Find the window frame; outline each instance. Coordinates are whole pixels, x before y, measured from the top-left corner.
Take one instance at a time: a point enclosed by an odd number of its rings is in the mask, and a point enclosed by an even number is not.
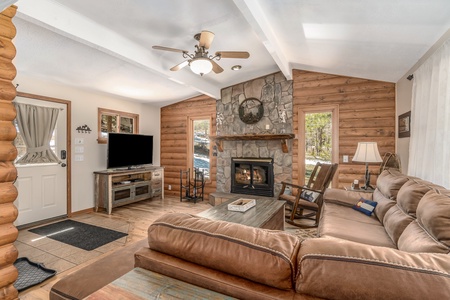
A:
[[[107,137],[103,137],[101,136],[102,132],[101,130],[102,124],[102,117],[103,115],[112,116],[116,116],[117,118],[117,126],[116,131],[109,131],[111,132],[115,132],[120,133],[120,126],[121,118],[123,117],[131,119],[133,119],[133,128],[132,133],[135,134],[139,133],[139,114],[137,114],[126,112],[108,109],[98,107],[98,138],[97,140],[99,144],[106,144],[108,140]]]
[[[309,113],[317,113],[332,112],[332,156],[331,163],[339,163],[339,105],[315,105],[311,106],[302,107],[298,109],[298,136],[302,138],[298,138],[298,182],[302,183],[305,182],[305,170],[306,172],[305,163],[306,152],[305,149],[305,138],[304,134],[306,126],[305,123],[306,120],[305,115]],[[332,181],[332,187],[337,189],[339,181],[339,169],[338,169]]]
[[[210,113],[206,115],[191,116],[187,118],[187,148],[188,146],[187,153],[187,168],[194,169],[194,121],[205,120],[209,120],[209,135],[211,135],[213,127],[213,117]],[[209,151],[209,175],[206,177],[205,175],[205,182],[210,184],[211,180],[211,165],[213,153],[212,144],[210,140],[209,146],[210,144]],[[191,172],[192,175],[195,172]]]

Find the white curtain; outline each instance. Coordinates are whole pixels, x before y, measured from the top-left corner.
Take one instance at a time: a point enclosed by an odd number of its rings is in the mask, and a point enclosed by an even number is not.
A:
[[[414,72],[413,95],[412,99],[410,153],[409,160],[408,174],[414,176],[427,180],[450,189],[450,40],[447,40],[443,45]]]
[[[16,164],[52,163],[53,162],[60,163],[60,161],[50,147],[50,143],[56,124],[59,112],[59,108],[44,107],[19,103],[14,103],[17,112],[17,116],[16,118],[19,129],[27,149],[26,150],[26,154],[17,161]]]

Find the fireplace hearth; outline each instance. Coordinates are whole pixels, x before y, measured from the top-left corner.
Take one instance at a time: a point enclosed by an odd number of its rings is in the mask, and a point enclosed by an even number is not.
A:
[[[254,195],[273,197],[274,193],[274,183],[273,162],[273,158],[231,158],[231,193],[236,193]]]

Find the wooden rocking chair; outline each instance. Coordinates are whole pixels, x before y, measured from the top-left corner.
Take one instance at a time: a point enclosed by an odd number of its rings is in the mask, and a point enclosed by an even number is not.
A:
[[[282,182],[282,188],[277,199],[286,201],[286,208],[287,212],[286,217],[286,222],[296,226],[306,228],[317,227],[319,222],[323,201],[323,194],[330,184],[338,167],[338,164],[323,164],[319,162],[316,165],[306,186],[301,186],[286,182]],[[316,222],[312,225],[298,222],[297,219],[310,219]],[[312,211],[310,213],[304,214],[304,210]]]

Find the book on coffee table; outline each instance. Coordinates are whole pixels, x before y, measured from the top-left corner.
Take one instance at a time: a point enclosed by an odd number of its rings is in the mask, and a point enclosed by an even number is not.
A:
[[[253,207],[257,204],[256,203],[255,199],[250,199],[240,198],[228,204],[228,210],[235,211],[244,212]]]

